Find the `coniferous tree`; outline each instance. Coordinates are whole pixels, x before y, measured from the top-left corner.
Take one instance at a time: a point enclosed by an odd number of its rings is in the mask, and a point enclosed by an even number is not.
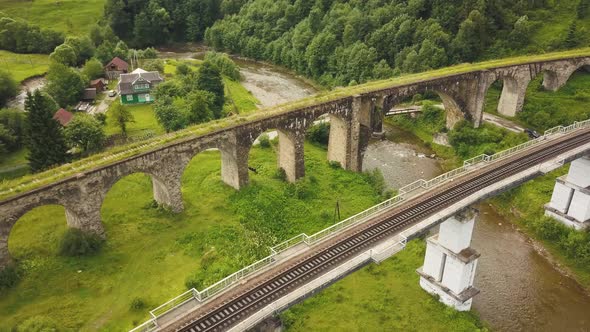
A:
[[[582,19],[586,17],[588,13],[588,9],[590,6],[590,0],[580,0],[578,4],[577,11],[577,15],[579,19]]]
[[[46,169],[52,166],[61,164],[67,161],[67,147],[60,124],[52,117],[57,107],[56,103],[48,96],[43,94],[38,90],[33,93],[28,93],[25,104],[25,108],[28,113],[28,145],[29,153],[28,157],[30,168],[34,172]]]
[[[576,21],[573,21],[569,27],[564,44],[566,48],[573,48],[577,46],[579,41],[578,42],[577,30],[577,26]]]
[[[198,90],[204,90],[213,93],[215,97],[212,107],[213,114],[215,118],[220,118],[224,103],[224,86],[221,75],[219,71],[214,65],[207,61],[205,61],[199,70],[197,79],[196,84]]]

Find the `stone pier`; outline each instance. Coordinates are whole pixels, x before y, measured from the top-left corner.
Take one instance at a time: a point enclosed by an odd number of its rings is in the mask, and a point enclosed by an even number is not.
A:
[[[469,311],[472,304],[472,298],[480,292],[473,287],[473,283],[478,259],[480,255],[470,246],[475,220],[479,212],[472,208],[465,208],[442,223],[438,234],[427,239],[427,246],[424,265],[416,271],[420,276],[420,284],[422,288],[431,294],[439,296],[441,302],[460,311]]]
[[[590,227],[590,157],[587,156],[573,161],[568,174],[557,179],[551,201],[545,207],[546,211],[545,214],[563,223],[576,229],[585,229]]]

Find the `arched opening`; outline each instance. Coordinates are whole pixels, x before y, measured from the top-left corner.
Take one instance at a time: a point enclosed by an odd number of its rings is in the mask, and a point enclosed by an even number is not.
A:
[[[283,140],[283,144],[285,139],[279,130],[271,129],[261,134],[255,139],[249,152],[248,167],[250,172],[251,180],[255,181],[260,177],[272,178],[271,177],[281,176],[279,169],[284,167],[280,163],[280,158],[279,158],[281,151],[280,141]]]
[[[545,82],[547,74],[544,72],[533,78],[527,89],[522,111],[517,114],[517,120],[522,126],[533,129],[540,133],[547,129],[560,125],[568,125],[576,121],[581,121],[590,118],[590,111],[587,106],[590,102],[590,77],[585,66],[581,66],[576,71],[571,74],[565,84],[555,91],[547,90]]]
[[[129,226],[154,218],[161,206],[156,199],[154,189],[158,186],[164,185],[161,181],[152,181],[152,176],[144,173],[134,173],[118,179],[110,187],[105,188],[106,192],[101,208],[101,216],[108,234],[112,232],[114,227]],[[121,230],[117,228],[117,231]]]
[[[60,205],[44,205],[32,209],[23,214],[14,225],[8,235],[8,250],[13,259],[26,264],[28,261],[33,262],[39,259],[43,260],[49,257],[53,257],[58,254],[60,241],[68,228],[68,223],[66,220],[66,209]]]
[[[218,219],[218,217],[214,210],[222,210],[228,208],[225,206],[227,198],[236,191],[223,182],[221,174],[221,151],[217,149],[210,149],[199,153],[193,157],[187,165],[182,175],[181,182],[183,197],[186,213],[192,214],[197,210],[200,217]]]

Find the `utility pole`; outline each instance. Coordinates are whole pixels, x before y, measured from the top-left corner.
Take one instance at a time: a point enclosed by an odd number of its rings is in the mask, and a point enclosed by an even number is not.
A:
[[[341,220],[340,211],[340,205],[339,200],[337,200],[334,213],[334,223],[336,223],[340,221]]]

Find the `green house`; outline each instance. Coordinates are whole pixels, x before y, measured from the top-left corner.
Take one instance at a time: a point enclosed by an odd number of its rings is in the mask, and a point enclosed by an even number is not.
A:
[[[148,72],[140,68],[138,68],[131,73],[125,74],[120,74],[119,81],[117,88],[120,96],[121,104],[138,104],[154,102],[155,100],[151,92],[157,85],[163,81],[163,79],[158,71]]]

